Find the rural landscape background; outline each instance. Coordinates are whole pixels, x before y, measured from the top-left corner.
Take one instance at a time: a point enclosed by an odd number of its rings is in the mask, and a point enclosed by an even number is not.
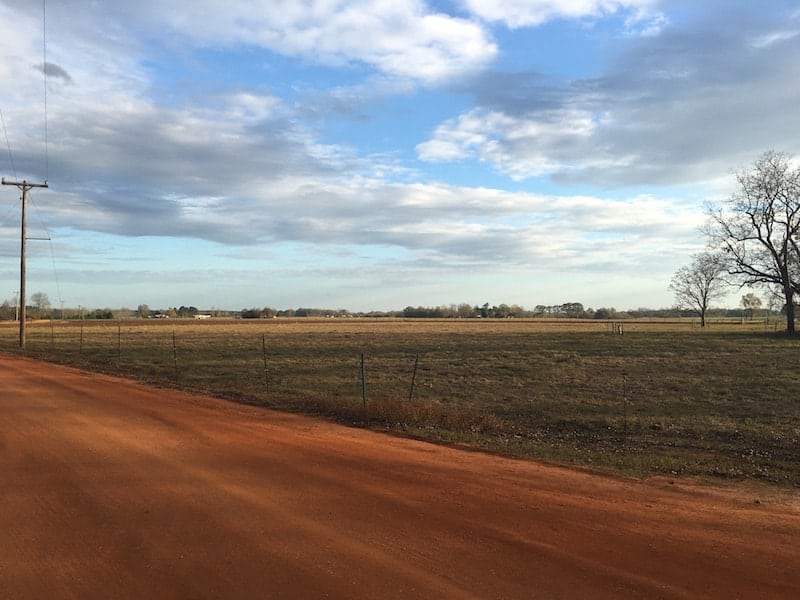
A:
[[[248,403],[330,417],[343,423],[507,454],[636,475],[697,476],[736,480],[750,479],[790,486],[800,485],[797,449],[800,442],[800,417],[796,405],[800,343],[784,334],[780,318],[721,319],[702,329],[696,319],[646,319],[618,322],[571,319],[446,319],[292,318],[219,320],[180,319],[40,321],[29,326],[27,355],[169,387],[178,387]],[[5,322],[0,329],[0,351],[18,353],[16,323]]]
[[[302,0],[0,0],[0,577],[0,595],[16,598],[314,598],[800,598],[800,331],[800,3],[796,0]]]

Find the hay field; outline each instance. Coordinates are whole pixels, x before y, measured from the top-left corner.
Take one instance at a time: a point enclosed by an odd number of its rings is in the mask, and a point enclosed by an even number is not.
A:
[[[348,424],[380,428],[433,441],[463,444],[496,452],[637,475],[663,474],[763,480],[789,486],[800,486],[800,395],[800,340],[785,338],[774,321],[713,323],[704,331],[690,321],[623,322],[624,335],[612,334],[612,324],[601,321],[290,319],[224,321],[212,320],[63,321],[33,323],[28,329],[27,356],[133,378],[160,386],[178,387],[284,410],[323,415]],[[18,354],[16,323],[0,324],[0,351]]]

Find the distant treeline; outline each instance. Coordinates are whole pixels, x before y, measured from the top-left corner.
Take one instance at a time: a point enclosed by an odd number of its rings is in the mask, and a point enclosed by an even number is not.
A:
[[[137,309],[123,308],[117,309],[101,308],[60,309],[31,306],[28,310],[28,319],[119,319],[142,318],[205,318],[209,317],[255,319],[286,317],[291,318],[347,318],[358,317],[381,318],[433,318],[437,319],[460,318],[507,319],[520,318],[557,318],[622,320],[627,319],[695,317],[696,312],[674,308],[639,308],[632,310],[619,311],[613,307],[585,308],[580,302],[570,302],[554,305],[537,305],[531,310],[515,304],[491,305],[487,302],[480,306],[464,303],[431,307],[409,306],[401,310],[381,311],[351,311],[344,309],[301,308],[280,310],[269,307],[244,309],[235,311],[217,309],[201,310],[193,306],[183,306],[157,310],[152,310],[146,305],[140,305]],[[779,313],[767,310],[752,311],[744,308],[729,309],[709,309],[707,317],[724,318],[745,318],[771,316]],[[0,320],[12,320],[16,318],[15,306],[7,301],[0,304]]]
[[[311,317],[324,318],[365,317],[378,318],[433,318],[437,319],[458,318],[487,318],[494,319],[527,318],[623,319],[692,317],[697,315],[693,311],[676,308],[662,308],[658,309],[640,308],[633,310],[619,311],[613,307],[585,308],[580,302],[571,302],[555,305],[537,305],[531,310],[515,304],[490,305],[486,303],[480,306],[465,303],[431,307],[417,306],[409,306],[401,310],[357,312],[340,309],[325,309],[303,308],[284,310],[278,310],[271,308],[254,308],[242,310],[238,316],[242,318]],[[758,311],[758,315],[753,315],[749,310],[737,308],[735,309],[709,309],[707,316],[721,318],[739,318],[775,314],[765,310]]]

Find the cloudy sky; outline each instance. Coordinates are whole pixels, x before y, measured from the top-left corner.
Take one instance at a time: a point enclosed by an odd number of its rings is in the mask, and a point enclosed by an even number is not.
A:
[[[50,189],[30,192],[29,234],[30,240],[28,292],[47,292],[54,305],[102,307],[168,306],[384,309],[466,302],[531,306],[569,302],[624,308],[671,306],[669,279],[703,244],[704,202],[728,197],[733,188],[732,172],[748,165],[767,148],[797,154],[800,134],[800,4],[795,0],[213,0],[48,0],[0,0],[0,173],[7,179],[49,180]],[[0,301],[13,298],[19,286],[19,191],[12,186],[0,188]]]

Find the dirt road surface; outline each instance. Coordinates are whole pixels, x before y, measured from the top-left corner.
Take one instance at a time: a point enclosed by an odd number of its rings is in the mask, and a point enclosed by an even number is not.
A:
[[[423,443],[184,393],[154,389],[120,379],[94,375],[25,359],[0,356],[0,598],[593,598],[800,598],[800,502],[789,492],[742,486],[716,488],[662,478],[643,482],[601,476]]]

